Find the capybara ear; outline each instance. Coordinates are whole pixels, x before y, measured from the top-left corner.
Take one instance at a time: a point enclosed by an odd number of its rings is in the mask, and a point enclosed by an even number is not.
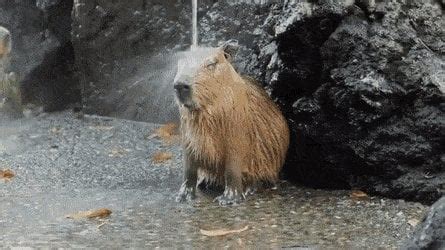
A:
[[[239,45],[237,40],[232,39],[227,41],[221,46],[222,51],[223,51],[226,58],[227,59],[230,61],[234,58],[239,48]]]

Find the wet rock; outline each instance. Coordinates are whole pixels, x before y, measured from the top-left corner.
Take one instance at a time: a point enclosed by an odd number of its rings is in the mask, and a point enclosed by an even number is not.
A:
[[[73,40],[76,56],[76,64],[79,69],[84,90],[83,94],[86,112],[109,115],[138,120],[150,120],[159,122],[167,120],[175,110],[173,100],[172,91],[163,91],[173,78],[177,61],[175,51],[184,50],[190,45],[191,37],[189,30],[191,7],[181,1],[166,1],[152,0],[146,1],[114,2],[81,0],[76,2],[73,12]]]
[[[76,64],[80,70],[84,90],[83,94],[86,112],[120,117],[130,119],[157,122],[166,122],[175,118],[178,112],[174,102],[172,82],[175,74],[179,52],[187,50],[191,44],[191,1],[160,1],[156,0],[115,3],[106,3],[102,1],[91,1],[81,0],[75,4],[73,14],[73,39],[76,55]],[[250,57],[261,34],[260,24],[270,11],[262,5],[239,3],[244,7],[234,11],[233,3],[225,4],[221,1],[206,0],[200,1],[199,16],[200,45],[205,46],[217,46],[220,42],[233,38],[238,39],[243,46],[237,61],[240,69],[244,71],[257,63],[239,59]],[[256,29],[260,34],[253,34]],[[238,15],[236,19],[231,17]]]
[[[79,101],[80,97],[78,82],[74,73],[74,58],[73,49],[70,40],[71,21],[70,14],[72,6],[72,0],[45,1],[41,0],[35,1],[0,1],[0,24],[10,30],[14,41],[11,62],[11,70],[16,72],[21,86],[24,103],[31,103],[44,106],[48,110],[63,109],[69,103]]]
[[[433,205],[428,215],[424,219],[422,223],[416,228],[413,235],[410,239],[406,240],[402,248],[403,249],[445,249],[445,197],[443,197]]]
[[[273,66],[269,65],[265,80],[274,98],[278,99],[288,117],[293,133],[293,144],[290,150],[285,172],[291,179],[316,187],[357,188],[391,197],[433,202],[444,194],[445,172],[441,146],[443,142],[445,127],[443,104],[444,99],[445,65],[443,58],[445,41],[436,38],[445,36],[444,21],[441,8],[437,5],[414,1],[411,5],[394,2],[380,7],[379,11],[385,12],[380,20],[370,20],[368,15],[358,7],[345,4],[313,6],[301,19],[283,15],[278,20],[279,35],[274,39],[278,47],[276,56],[271,59]],[[288,13],[296,13],[302,6],[297,5]]]

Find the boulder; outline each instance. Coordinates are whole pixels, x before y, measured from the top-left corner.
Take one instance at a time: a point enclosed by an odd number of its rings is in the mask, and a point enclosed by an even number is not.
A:
[[[372,14],[356,5],[327,4],[312,8],[312,13],[305,18],[288,22],[286,18],[277,26],[281,32],[275,39],[278,50],[272,57],[274,61],[266,81],[273,97],[278,99],[287,115],[293,134],[293,145],[290,150],[285,172],[289,178],[316,187],[347,188],[361,189],[369,193],[432,203],[445,193],[445,156],[443,151],[445,124],[444,104],[445,82],[445,41],[438,37],[445,37],[445,21],[442,8],[434,2],[414,1],[407,3],[393,1],[389,3],[379,3]]]
[[[424,219],[420,225],[418,225],[414,232],[412,237],[405,241],[401,249],[413,250],[424,249],[445,249],[445,197],[443,197],[433,205],[429,213]]]
[[[22,96],[24,103],[32,103],[43,107],[47,110],[57,110],[65,108],[70,103],[80,101],[80,88],[74,70],[74,55],[71,40],[71,20],[70,15],[73,4],[71,0],[33,0],[29,1],[0,1],[0,24],[10,30],[12,36],[14,52],[11,56],[11,65],[10,70],[16,72],[21,88]]]

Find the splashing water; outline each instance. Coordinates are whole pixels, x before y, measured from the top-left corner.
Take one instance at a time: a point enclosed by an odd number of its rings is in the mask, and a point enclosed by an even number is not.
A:
[[[198,0],[192,0],[192,43],[191,50],[196,50],[194,49],[198,48],[198,22],[197,18],[198,10]]]

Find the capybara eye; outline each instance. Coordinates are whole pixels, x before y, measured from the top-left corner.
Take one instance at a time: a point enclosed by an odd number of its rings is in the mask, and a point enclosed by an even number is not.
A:
[[[218,62],[217,59],[214,58],[212,59],[207,60],[206,65],[207,68],[211,69],[215,67]]]

